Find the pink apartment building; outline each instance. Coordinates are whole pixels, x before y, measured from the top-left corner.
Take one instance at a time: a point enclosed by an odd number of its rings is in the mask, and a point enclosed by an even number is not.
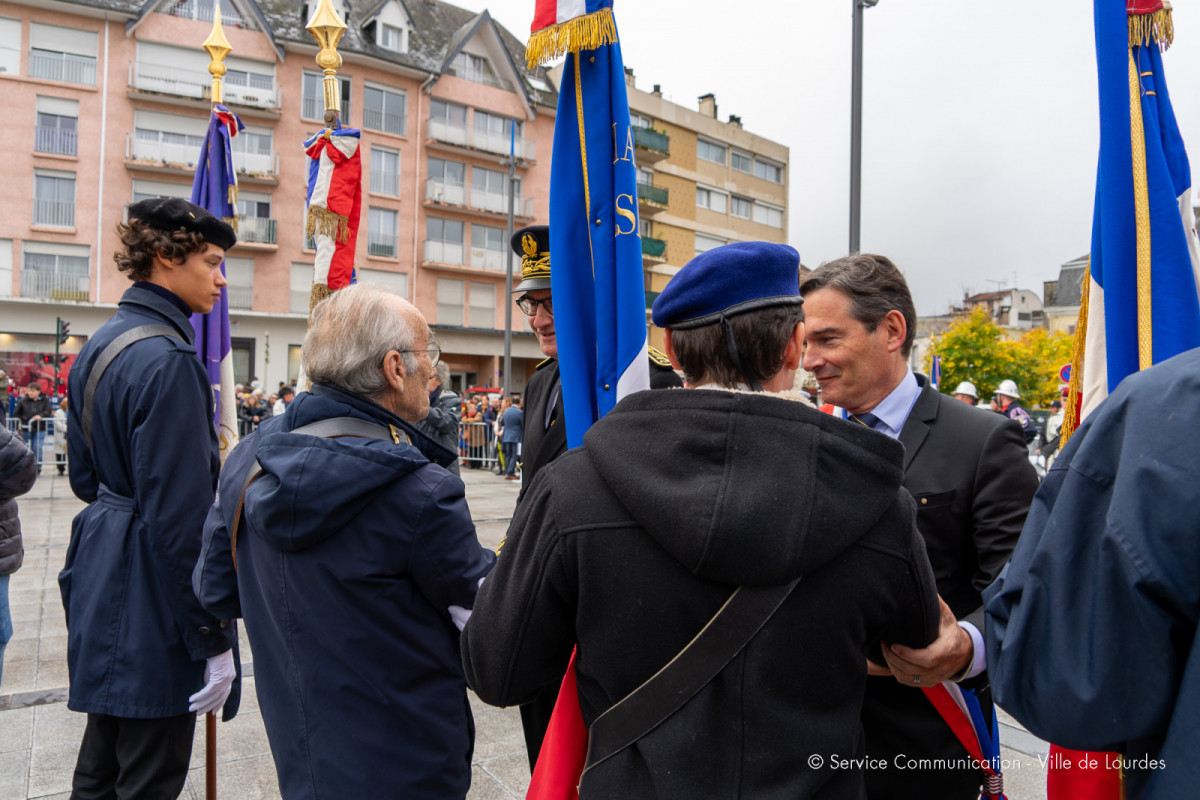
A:
[[[8,119],[7,180],[0,213],[0,363],[19,384],[51,374],[57,317],[70,323],[63,373],[87,336],[111,315],[128,282],[111,261],[117,242],[113,229],[129,203],[152,196],[188,196],[210,105],[209,58],[200,47],[212,28],[214,0],[0,0],[0,84]],[[491,19],[437,0],[334,0],[349,27],[340,44],[344,125],[362,129],[363,200],[356,259],[360,280],[385,284],[414,302],[429,318],[458,386],[500,384],[503,361],[510,142],[515,142],[515,227],[548,221],[549,167],[557,95],[545,72],[524,69],[523,43]],[[226,62],[224,101],[247,125],[234,142],[239,181],[239,243],[226,256],[237,379],[259,378],[268,390],[295,379],[306,318],[313,252],[304,232],[306,159],[301,142],[321,127],[323,100],[314,41],[304,28],[310,10],[303,0],[219,0],[225,32],[233,50]],[[520,390],[542,356],[520,313],[513,311],[513,390]]]

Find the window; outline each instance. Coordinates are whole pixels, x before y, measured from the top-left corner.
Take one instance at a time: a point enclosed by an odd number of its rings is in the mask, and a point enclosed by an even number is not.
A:
[[[406,93],[393,91],[374,86],[367,85],[364,89],[363,127],[381,131],[399,136],[404,136],[406,125]]]
[[[398,211],[371,207],[369,211],[368,242],[368,254],[377,256],[396,257],[398,246]]]
[[[234,379],[236,383],[242,383],[245,387],[249,385],[254,374],[255,352],[255,339],[251,337],[232,337],[230,354],[233,366]]]
[[[13,76],[19,75],[20,61],[22,46],[22,24],[20,19],[0,17],[0,73]]]
[[[652,128],[652,120],[649,118],[642,115],[630,112],[631,127]]]
[[[38,96],[36,104],[35,152],[73,156],[77,154],[78,101],[61,98]]]
[[[748,199],[736,196],[732,196],[730,210],[731,215],[746,219],[750,219],[752,215],[753,202]]]
[[[464,281],[440,278],[437,282],[437,307],[436,316],[438,325],[453,326],[462,326],[464,321],[463,317]]]
[[[466,164],[431,157],[428,161],[429,176],[426,195],[426,199],[436,202],[457,205],[466,205],[465,188]]]
[[[493,227],[475,223],[471,227],[471,243],[470,266],[480,268],[501,271],[506,270],[506,264],[505,229]]]
[[[509,153],[511,146],[515,148],[517,155],[522,155],[523,139],[523,124],[510,118],[478,110],[474,111],[475,145],[479,148],[498,153]],[[510,132],[516,137],[510,141]]]
[[[491,170],[480,167],[472,167],[472,190],[470,206],[498,213],[507,213],[509,207],[507,186],[508,178],[506,173],[495,170]],[[515,208],[520,208],[520,180],[514,180]]]
[[[427,223],[426,260],[434,262],[457,265],[463,265],[464,223],[460,221],[429,217]]]
[[[437,99],[432,99],[430,107],[431,119],[439,122],[443,122],[452,126],[465,128],[467,107]]]
[[[470,314],[470,326],[474,328],[495,328],[495,286],[491,283],[471,281],[469,288]]]
[[[301,114],[304,119],[323,120],[325,108],[323,82],[323,74],[305,71],[303,75],[302,90],[302,107]],[[341,89],[341,103],[340,118],[343,125],[349,125],[351,121],[351,83],[349,78],[339,77]]]
[[[234,167],[239,173],[247,173],[259,175],[273,175],[278,171],[273,149],[273,132],[269,129],[252,128],[247,127],[231,140],[231,149]]]
[[[379,23],[377,30],[377,44],[382,48],[396,52],[403,53],[407,51],[407,29],[381,23]]]
[[[651,225],[650,220],[639,217],[638,230],[639,236],[643,239],[653,238],[651,235]]]
[[[710,189],[702,186],[697,186],[697,196],[696,203],[698,207],[703,207],[722,214],[726,213],[727,195],[714,189]]]
[[[725,165],[726,161],[726,146],[707,141],[701,139],[697,141],[697,156],[701,159],[715,163]]]
[[[35,170],[34,179],[34,194],[33,225],[73,228],[75,223],[74,215],[75,207],[75,173],[44,170]]]
[[[311,289],[314,277],[314,269],[312,264],[292,263],[290,270],[290,301],[289,308],[292,313],[308,313]]]
[[[29,77],[90,86],[96,86],[97,32],[30,22]]]
[[[226,286],[230,309],[251,310],[253,306],[253,258],[233,258],[226,256],[225,261],[225,273],[228,285]]]
[[[653,186],[653,170],[639,167],[637,173],[637,182],[639,186]]]
[[[287,352],[287,376],[288,385],[295,387],[299,379],[302,350],[302,345],[297,345],[289,344]]]
[[[497,78],[486,57],[464,52],[460,52],[453,60],[450,69],[451,73],[463,79],[499,88],[508,88],[508,83]]]
[[[54,244],[26,241],[23,246],[24,253],[20,292],[22,297],[55,300],[68,300],[85,301],[89,300],[89,250],[87,246]]]
[[[739,152],[735,150],[731,152],[731,164],[734,169],[742,172],[749,173],[753,173],[753,160],[750,155]]]
[[[727,244],[727,240],[698,233],[695,236],[695,256],[712,249]]]
[[[130,142],[130,156],[136,160],[167,164],[194,166],[200,156],[207,125],[207,118],[149,111],[135,110],[134,115],[134,134]]]
[[[244,243],[255,243],[276,244],[276,229],[275,222],[271,217],[271,199],[269,195],[241,191],[237,203],[237,212],[239,216],[238,241]]]
[[[782,166],[777,164],[760,159],[756,159],[754,163],[754,172],[755,176],[781,185],[783,181],[782,176],[783,170]]]
[[[139,202],[143,200],[161,197],[171,198],[190,199],[191,193],[191,184],[158,182],[159,181],[133,180],[133,191],[131,203]]]
[[[407,282],[409,277],[406,273],[375,269],[362,269],[355,269],[359,282],[377,285],[387,289],[400,296],[407,298],[408,294]]]
[[[754,204],[753,213],[753,221],[776,228],[783,228],[783,209],[779,207],[773,206],[759,202]]]
[[[370,182],[369,187],[371,192],[392,196],[399,196],[400,170],[399,152],[372,146],[370,152]]]
[[[214,21],[214,0],[178,0],[173,4],[159,10],[174,16],[209,22]],[[251,27],[229,0],[221,0],[220,6],[221,10],[222,24],[227,27],[242,28]]]

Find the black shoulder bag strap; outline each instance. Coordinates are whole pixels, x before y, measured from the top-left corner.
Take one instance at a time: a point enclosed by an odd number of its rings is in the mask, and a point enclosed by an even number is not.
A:
[[[92,447],[92,417],[94,398],[100,380],[106,370],[120,353],[135,342],[160,336],[172,337],[182,340],[184,339],[175,328],[165,325],[142,325],[126,331],[118,336],[106,346],[94,362],[85,387],[81,419],[83,432],[90,451]]]
[[[288,433],[302,434],[326,438],[354,437],[386,440],[398,443],[402,440],[412,443],[406,432],[394,426],[387,426],[353,417],[334,417],[312,423],[296,428]],[[230,530],[232,560],[236,572],[237,568],[236,546],[238,530],[243,513],[245,495],[251,483],[264,473],[256,458],[250,465],[245,476]]]
[[[596,719],[590,728],[588,751],[584,773],[620,752],[659,726],[702,689],[741,652],[790,594],[801,578],[797,578],[787,584],[770,587],[739,587],[686,647],[652,677]]]

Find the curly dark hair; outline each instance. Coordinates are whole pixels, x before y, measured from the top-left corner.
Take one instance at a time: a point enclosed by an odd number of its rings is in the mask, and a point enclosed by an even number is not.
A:
[[[149,280],[152,274],[155,256],[160,254],[165,258],[175,263],[183,263],[191,254],[206,250],[207,242],[200,233],[183,230],[167,231],[152,227],[140,219],[134,218],[127,223],[118,223],[115,229],[125,249],[114,253],[114,259],[119,269],[135,282]]]

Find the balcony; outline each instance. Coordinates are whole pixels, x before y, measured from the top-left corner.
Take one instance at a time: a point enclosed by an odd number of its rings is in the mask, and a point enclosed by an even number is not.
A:
[[[97,70],[95,57],[35,49],[31,49],[29,59],[29,77],[89,86],[95,86]]]
[[[645,290],[645,307],[647,311],[651,310],[654,302],[661,292]]]
[[[427,129],[428,137],[436,142],[474,150],[478,150],[501,156],[508,156],[510,152],[510,138],[508,134],[478,129],[455,124],[431,117],[427,121]],[[517,159],[528,161],[536,161],[536,149],[534,143],[518,136],[512,144]]]
[[[75,222],[73,200],[56,200],[35,198],[34,203],[32,225],[68,228],[74,228]]]
[[[204,4],[199,3],[194,0],[188,0],[166,11],[169,15],[211,23],[214,19],[214,9],[215,3],[211,2]],[[254,28],[238,12],[227,4],[223,4],[222,11],[222,25],[227,27],[242,28]]]
[[[665,259],[666,241],[644,236],[641,239],[641,244],[644,264],[649,263],[662,263]]]
[[[247,217],[238,217],[238,223],[237,234],[238,244],[262,244],[273,245],[277,244],[276,231],[277,221],[269,218]]]
[[[27,298],[37,298],[49,300],[81,301],[86,302],[89,298],[89,276],[86,270],[77,273],[61,272],[31,268],[28,264],[21,270],[21,296]]]
[[[464,186],[445,182],[435,178],[431,178],[426,181],[426,189],[425,200],[442,205],[466,206],[466,190]]]
[[[639,150],[638,159],[640,163],[654,163],[669,156],[669,138],[666,134],[650,128],[636,126],[632,128],[635,147]]]
[[[650,215],[656,214],[658,211],[667,209],[669,204],[669,190],[651,185],[639,183],[637,187],[638,199],[643,212]]]
[[[253,286],[240,286],[228,285],[226,288],[229,307],[232,310],[252,310],[253,304]]]
[[[170,143],[138,138],[133,134],[127,134],[126,161],[193,172],[202,152],[200,147],[195,145]],[[232,155],[234,168],[241,175],[264,178],[268,182],[274,182],[278,173],[279,155],[234,151]]]
[[[507,193],[489,192],[472,188],[467,205],[471,208],[507,216],[509,208],[509,198]],[[524,198],[520,195],[516,195],[513,199],[514,216],[518,218],[534,218],[534,198]]]
[[[404,136],[406,129],[406,114],[389,113],[376,109],[364,108],[362,115],[362,127],[376,131],[380,131],[398,136]]]
[[[483,248],[472,247],[470,253],[470,266],[478,268],[503,272],[507,269],[507,252]]]
[[[55,127],[37,126],[35,130],[35,152],[46,154],[77,156],[77,132],[73,130],[66,130]]]
[[[140,61],[130,62],[129,87],[138,91],[202,100],[211,99],[211,77],[189,69],[181,69]],[[280,108],[280,93],[277,87],[259,81],[260,85],[241,86],[225,81],[223,85],[223,99],[225,103],[275,111]]]
[[[460,243],[446,242],[434,240],[425,240],[425,261],[429,262],[456,265],[464,265],[464,246]]]
[[[396,258],[398,249],[397,236],[394,231],[386,232],[369,230],[367,240],[367,249],[368,255],[392,258]]]

